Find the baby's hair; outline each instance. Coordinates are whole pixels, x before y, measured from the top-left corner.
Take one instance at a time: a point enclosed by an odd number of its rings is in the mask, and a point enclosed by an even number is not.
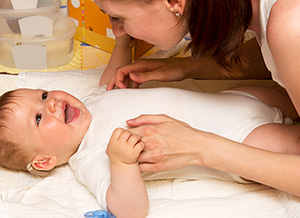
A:
[[[12,104],[16,104],[15,100],[17,96],[15,92],[17,90],[13,90],[7,92],[0,97],[0,165],[7,168],[15,170],[19,170],[26,171],[26,167],[29,161],[28,160],[33,153],[29,151],[24,147],[20,144],[15,143],[9,140],[7,136],[8,131],[14,131],[9,128],[10,118],[13,114],[13,110],[8,106]]]

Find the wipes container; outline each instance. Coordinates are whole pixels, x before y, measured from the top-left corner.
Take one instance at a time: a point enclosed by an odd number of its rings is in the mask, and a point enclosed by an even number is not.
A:
[[[31,14],[40,14],[52,12],[58,12],[59,9],[61,4],[61,0],[28,0],[18,1],[22,3],[16,4],[12,4],[14,3],[13,1],[15,0],[0,0],[0,15],[10,14],[14,13],[15,14],[22,14],[26,15]]]
[[[9,67],[23,69],[42,69],[59,67],[66,64],[71,61],[73,57],[74,37],[76,29],[74,21],[66,15],[58,13],[48,13],[41,15],[37,15],[31,16],[10,14],[0,17],[0,64]]]

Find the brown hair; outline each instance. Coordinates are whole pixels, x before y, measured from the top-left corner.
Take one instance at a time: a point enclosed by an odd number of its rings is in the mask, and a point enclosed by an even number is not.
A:
[[[15,103],[14,101],[16,96],[15,94],[15,90],[4,93],[0,98],[0,164],[4,167],[11,169],[18,170],[22,170],[26,171],[26,166],[30,160],[31,152],[27,150],[20,145],[8,140],[7,137],[7,131],[11,131],[8,126],[10,121],[9,120],[10,114],[11,116],[13,112],[9,105]]]
[[[226,75],[230,77],[235,77],[242,76],[240,72],[233,69],[233,64],[237,64],[243,67],[247,67],[247,58],[243,55],[242,46],[244,42],[244,35],[250,24],[252,17],[252,5],[251,0],[186,0],[185,9],[180,21],[183,22],[183,19],[187,19],[190,33],[192,39],[186,50],[191,49],[192,57],[196,58],[205,57],[210,57],[215,60],[221,71]],[[132,0],[142,3],[146,3],[148,4],[156,0],[142,0],[144,1]],[[113,1],[121,1],[119,0],[110,0]]]
[[[233,75],[232,66],[233,62],[240,65],[246,64],[246,59],[243,55],[242,49],[242,45],[244,41],[244,34],[250,24],[252,17],[252,7],[251,0],[187,0],[184,16],[188,19],[189,26],[189,30],[192,40],[188,48],[190,48],[194,58],[204,57],[202,56],[212,57],[216,62],[222,71]]]

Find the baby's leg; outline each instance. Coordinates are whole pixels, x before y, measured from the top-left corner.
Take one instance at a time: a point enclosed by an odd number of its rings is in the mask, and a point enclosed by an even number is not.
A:
[[[229,89],[232,90],[237,90],[246,92],[256,97],[262,101],[263,102],[269,105],[269,106],[276,107],[281,110],[284,116],[285,117],[289,117],[294,120],[298,118],[298,115],[296,110],[293,105],[293,104],[289,97],[287,93],[283,88],[278,85],[272,87],[256,86],[249,86],[233,87]]]
[[[290,154],[300,154],[300,125],[286,126],[288,125],[271,123],[272,124],[266,124],[256,128],[247,136],[243,142],[245,144],[262,149],[271,151],[276,152]]]

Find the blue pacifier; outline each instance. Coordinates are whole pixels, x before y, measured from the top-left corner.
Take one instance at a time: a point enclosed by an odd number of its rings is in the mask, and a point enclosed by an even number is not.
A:
[[[97,210],[93,211],[89,211],[84,214],[85,217],[88,218],[115,218],[115,216],[114,216],[110,213],[105,210]]]

